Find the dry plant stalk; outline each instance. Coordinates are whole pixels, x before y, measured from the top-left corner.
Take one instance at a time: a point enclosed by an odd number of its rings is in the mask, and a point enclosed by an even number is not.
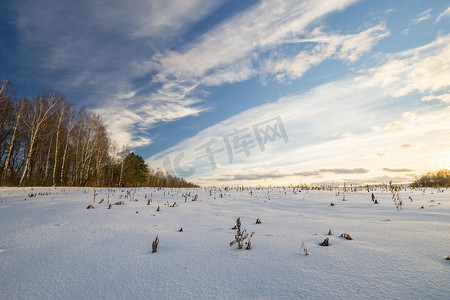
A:
[[[302,240],[302,244],[300,248],[300,253],[303,251],[305,255],[309,255],[309,253],[304,242]]]
[[[245,230],[244,229],[240,235],[236,234],[235,237],[235,239],[230,243],[230,247],[236,244],[238,245],[238,249],[242,249],[244,242],[244,241],[248,236],[248,234],[244,233],[247,231]]]
[[[248,241],[246,243],[247,247],[246,245],[246,250],[251,250],[251,240],[250,240],[255,232],[253,231],[250,235],[249,237],[248,235]]]
[[[249,250],[251,249],[251,242],[250,240],[251,238],[255,232],[251,232],[250,236],[246,233],[246,229],[241,232],[241,225],[240,218],[238,218],[235,225],[232,229],[237,231],[233,241],[229,243],[231,248],[234,244],[238,244],[238,249],[242,249],[244,245],[246,245],[246,249]],[[247,239],[247,242],[244,241]]]
[[[241,221],[240,223],[240,219],[239,217],[236,221],[236,223],[234,227],[231,229],[236,230],[238,230],[237,235],[241,235],[240,231]]]
[[[157,249],[159,242],[158,234],[155,239],[152,243],[152,253],[158,252],[157,251]]]
[[[322,246],[329,246],[329,238],[326,238],[323,242],[318,245]]]

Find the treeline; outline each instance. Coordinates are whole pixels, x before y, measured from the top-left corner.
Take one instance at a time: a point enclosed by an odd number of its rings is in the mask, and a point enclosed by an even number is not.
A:
[[[450,170],[448,169],[441,169],[441,170],[433,172],[429,172],[425,175],[422,176],[413,183],[412,186],[417,187],[450,187]]]
[[[55,91],[46,92],[42,91],[32,100],[25,97],[13,97],[10,81],[0,79],[0,185],[77,186],[119,186],[123,187],[140,186],[179,187],[194,187],[197,186],[180,178],[170,176],[159,170],[152,170],[141,157],[129,151],[129,147],[123,147],[120,152],[117,145],[112,143],[106,127],[99,115],[84,109],[76,110],[73,104],[69,103],[65,96]]]

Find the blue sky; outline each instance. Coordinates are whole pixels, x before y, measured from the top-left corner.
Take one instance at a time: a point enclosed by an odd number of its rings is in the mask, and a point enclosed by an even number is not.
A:
[[[307,1],[247,1],[171,0],[97,1],[15,0],[0,3],[0,76],[11,80],[16,91],[33,98],[41,88],[59,90],[79,107],[85,106],[101,115],[119,145],[128,144],[154,168],[160,168],[203,185],[285,185],[303,183],[355,183],[409,182],[426,171],[450,167],[450,8],[447,1],[357,1],[353,0]]]

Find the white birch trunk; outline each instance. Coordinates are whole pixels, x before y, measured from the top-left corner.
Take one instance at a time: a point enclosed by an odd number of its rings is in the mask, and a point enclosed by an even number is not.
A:
[[[25,108],[25,102],[23,99],[20,104],[19,108],[17,112],[13,132],[10,143],[8,152],[6,158],[3,171],[2,174],[1,179],[2,183],[6,179],[7,173],[7,169],[9,165],[10,158],[12,153],[15,140],[19,123]]]

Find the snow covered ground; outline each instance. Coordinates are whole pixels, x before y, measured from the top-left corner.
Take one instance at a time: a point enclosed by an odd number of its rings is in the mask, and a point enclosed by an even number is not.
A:
[[[0,299],[300,299],[450,299],[450,261],[444,259],[450,252],[450,190],[402,190],[399,195],[404,205],[397,211],[390,192],[380,189],[373,192],[380,204],[373,204],[370,193],[364,190],[345,193],[345,202],[342,191],[328,191],[280,189],[225,190],[213,189],[164,189],[110,190],[112,208],[108,209],[107,197],[108,189],[98,189],[95,204],[93,188],[0,188]],[[247,232],[255,231],[250,251],[229,246],[237,230],[232,230],[238,216]],[[160,241],[157,252],[152,254],[152,242],[158,234]],[[303,241],[311,255],[299,253]],[[328,237],[331,244],[326,248],[318,244]],[[351,234],[352,241],[338,236],[343,233]],[[113,205],[122,200],[127,205]],[[95,209],[85,209],[91,203]],[[198,201],[191,201],[197,193]],[[262,224],[254,223],[258,217]],[[330,228],[333,236],[327,235]]]

